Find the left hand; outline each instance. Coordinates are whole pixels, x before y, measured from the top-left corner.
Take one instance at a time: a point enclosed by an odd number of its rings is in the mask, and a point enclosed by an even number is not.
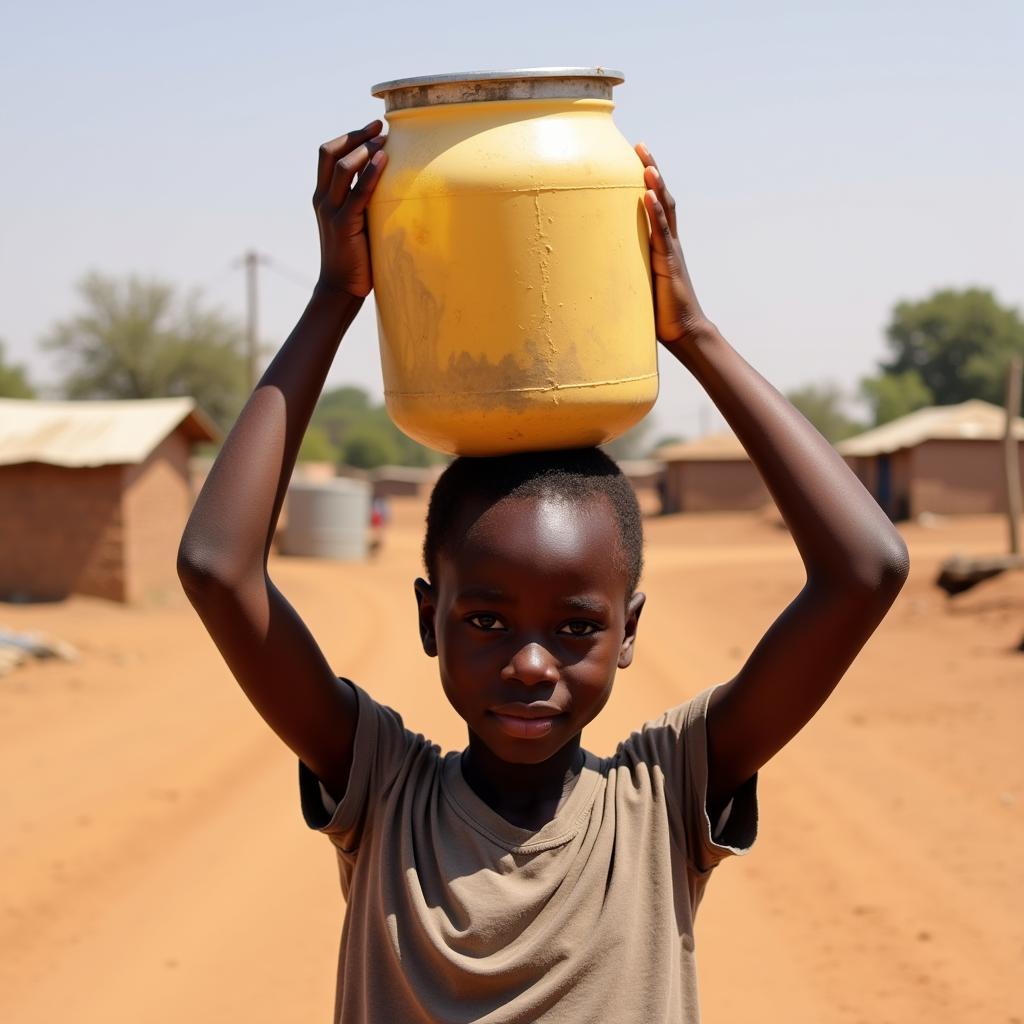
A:
[[[678,237],[675,207],[675,201],[669,192],[653,157],[645,145],[641,143],[635,149],[644,166],[644,182],[647,187],[644,202],[651,226],[651,264],[654,281],[655,321],[657,337],[667,345],[686,341],[707,328],[709,324],[696,296],[685,262]]]

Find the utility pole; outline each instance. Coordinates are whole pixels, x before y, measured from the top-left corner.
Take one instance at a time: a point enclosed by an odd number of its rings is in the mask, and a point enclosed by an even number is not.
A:
[[[261,261],[261,255],[256,250],[249,250],[243,257],[246,273],[247,323],[248,387],[250,392],[255,389],[259,374],[258,308],[258,266]]]
[[[1010,555],[1020,555],[1020,539],[1019,528],[1022,506],[1020,469],[1015,425],[1021,409],[1022,385],[1022,373],[1024,373],[1024,360],[1019,356],[1013,356],[1010,361],[1008,373],[1006,393],[1006,423],[1004,437],[1004,451]]]

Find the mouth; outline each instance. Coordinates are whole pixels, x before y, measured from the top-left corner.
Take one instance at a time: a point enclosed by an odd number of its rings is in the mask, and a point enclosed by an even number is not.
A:
[[[555,726],[557,720],[566,714],[565,710],[556,704],[544,701],[528,702],[515,702],[502,705],[489,711],[502,731],[515,738],[526,739],[535,739],[547,735]]]

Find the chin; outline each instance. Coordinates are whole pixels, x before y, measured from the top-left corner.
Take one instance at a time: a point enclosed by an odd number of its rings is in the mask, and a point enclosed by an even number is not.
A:
[[[518,749],[494,751],[505,763],[514,764],[533,765],[542,763],[549,759],[557,753],[560,747],[542,747],[536,744],[522,743]]]
[[[506,763],[529,765],[541,764],[558,753],[574,736],[563,737],[560,742],[549,740],[545,742],[541,740],[518,740],[500,736],[496,742],[484,741],[492,753]]]

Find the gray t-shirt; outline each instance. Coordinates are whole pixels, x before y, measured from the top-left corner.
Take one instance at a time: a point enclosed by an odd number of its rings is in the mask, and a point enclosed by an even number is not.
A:
[[[347,908],[339,961],[336,1020],[348,1024],[499,1022],[695,1022],[699,1021],[692,921],[711,871],[726,855],[747,852],[757,834],[756,776],[736,794],[727,820],[713,834],[705,807],[707,768],[705,715],[711,689],[643,726],[603,760],[587,752],[583,771],[554,819],[535,833],[510,824],[488,807],[463,780],[460,753],[441,754],[435,745],[405,729],[399,715],[354,686],[360,708],[349,789],[332,813],[325,807],[316,778],[300,764],[300,787],[306,824],[327,834],[336,847]]]

